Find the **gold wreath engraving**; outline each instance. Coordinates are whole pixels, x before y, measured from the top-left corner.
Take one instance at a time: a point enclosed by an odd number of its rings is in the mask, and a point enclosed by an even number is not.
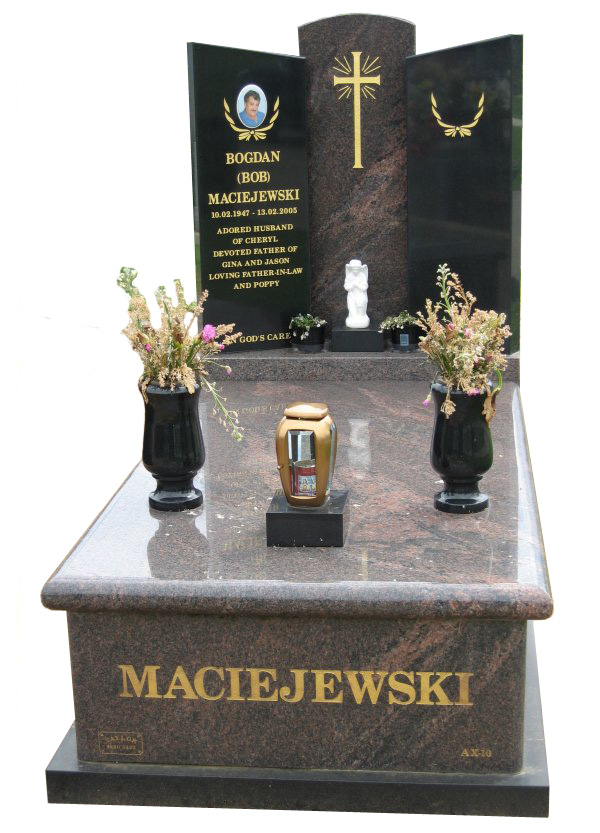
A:
[[[481,97],[477,105],[478,109],[473,121],[468,124],[457,126],[448,124],[443,121],[441,116],[437,109],[437,103],[433,93],[431,93],[432,112],[437,122],[444,130],[445,135],[449,137],[455,138],[458,132],[461,138],[471,135],[472,130],[477,124],[484,110],[484,93],[482,92]]]
[[[233,131],[238,132],[238,139],[249,141],[252,136],[256,140],[261,140],[266,138],[267,132],[271,129],[279,114],[279,96],[275,101],[273,114],[268,124],[255,129],[240,128],[236,126],[230,114],[230,108],[225,98],[224,101],[225,117]]]

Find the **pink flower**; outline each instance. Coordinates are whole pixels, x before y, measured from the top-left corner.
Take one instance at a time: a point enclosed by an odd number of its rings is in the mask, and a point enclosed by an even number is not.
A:
[[[232,371],[231,367],[228,366],[226,369],[227,374],[229,377],[232,373]]]
[[[225,345],[223,344],[219,344],[218,346],[220,351],[223,351],[225,349]]]
[[[149,353],[152,351],[152,347],[150,343],[146,343],[145,348],[144,348],[148,354]]]
[[[206,324],[203,329],[202,333],[202,337],[203,341],[207,343],[213,340],[216,336],[216,328],[210,324]]]
[[[455,325],[451,322],[450,321],[447,325],[447,329],[450,333],[451,332],[455,330]]]
[[[479,395],[481,391],[479,389],[475,388],[472,388],[467,391],[468,396],[474,396]]]
[[[471,338],[473,334],[473,330],[471,328],[467,327],[468,328],[465,328],[464,334],[467,339],[469,339]]]
[[[430,403],[430,401],[429,397],[425,399],[422,404],[424,407],[428,407]]]

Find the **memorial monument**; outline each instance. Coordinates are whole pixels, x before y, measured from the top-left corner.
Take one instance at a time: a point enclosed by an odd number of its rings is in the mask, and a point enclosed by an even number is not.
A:
[[[435,480],[429,462],[432,416],[421,404],[431,385],[423,359],[400,352],[350,356],[285,353],[233,355],[226,399],[246,429],[243,443],[233,444],[202,399],[199,406],[207,459],[195,483],[205,497],[201,507],[162,516],[147,505],[152,476],[139,465],[41,591],[46,607],[67,611],[76,720],[46,771],[50,802],[533,816],[548,815],[548,787],[532,623],[553,613],[518,386],[518,359],[512,358],[494,423],[495,465],[483,476],[495,500],[477,516],[441,514],[431,504]],[[303,303],[307,231],[301,177],[305,146],[300,103],[289,105],[290,91],[301,98],[303,66],[307,64],[313,309],[333,323],[345,318],[344,264],[358,274],[368,264],[368,316],[373,323],[407,305],[404,77],[414,49],[414,26],[401,20],[349,14],[300,27],[300,46],[307,60],[193,45],[190,54],[197,215],[206,209],[206,194],[227,195],[226,217],[198,216],[200,277],[211,276],[212,234],[241,249],[262,223],[288,225],[282,216],[268,221],[234,213],[249,210],[259,190],[298,191],[298,199],[281,200],[299,209],[290,227],[266,233],[274,247],[294,238],[302,272],[267,290],[249,330],[231,312],[237,297],[260,297],[234,289],[233,266],[217,284],[226,287],[212,313],[260,339],[284,310],[292,286]],[[328,403],[340,436],[334,480],[351,512],[343,541],[333,546],[279,546],[266,538],[265,514],[279,481],[274,444],[276,427],[288,403]],[[424,94],[444,153],[470,153],[467,130],[476,131],[507,103],[486,87],[477,127],[441,108],[451,100],[432,88],[429,76],[409,86],[408,110],[420,113]],[[298,477],[311,478],[312,445],[300,439],[291,458]],[[268,187],[239,185],[255,166],[273,178]],[[476,239],[478,217],[461,218],[468,239]],[[442,179],[446,155],[436,159],[434,175]],[[219,95],[211,98],[202,79],[210,78]],[[278,164],[257,155],[282,151]],[[418,274],[411,272],[411,291],[421,291]],[[367,310],[356,303],[350,324]],[[408,221],[427,227],[425,213]]]

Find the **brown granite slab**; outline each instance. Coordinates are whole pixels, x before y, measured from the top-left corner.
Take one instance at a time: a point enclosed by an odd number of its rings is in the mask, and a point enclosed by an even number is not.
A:
[[[319,20],[299,27],[299,49],[307,64],[307,95],[310,237],[312,276],[311,310],[334,325],[345,317],[344,265],[351,259],[359,258],[369,266],[369,315],[376,326],[387,315],[397,313],[408,305],[407,246],[406,117],[405,59],[415,51],[415,26],[398,18],[367,14],[346,14]],[[358,100],[360,107],[361,166],[356,168],[354,86],[345,84],[355,74],[354,53],[359,56],[359,77],[375,79],[369,84],[361,84]],[[334,86],[336,77],[342,81]]]
[[[526,622],[465,620],[402,620],[225,616],[118,612],[68,613],[79,759],[91,761],[317,769],[483,773],[517,771],[521,766]]]
[[[431,501],[440,484],[428,461],[433,415],[420,405],[429,388],[425,382],[357,382],[230,382],[226,392],[229,405],[238,409],[247,434],[242,444],[235,444],[214,419],[205,398],[200,404],[207,449],[207,463],[196,481],[206,496],[203,508],[186,513],[153,513],[146,499],[155,482],[141,466],[136,469],[46,585],[41,596],[46,607],[76,611],[150,611],[224,615],[388,618],[460,618],[525,620],[548,617],[553,609],[517,386],[508,383],[498,399],[498,414],[492,426],[496,461],[481,483],[490,498],[490,508],[477,516],[449,516],[435,511]],[[301,399],[327,402],[337,422],[340,440],[334,488],[350,490],[351,523],[343,549],[266,548],[264,515],[278,482],[274,450],[274,431],[285,404]]]
[[[291,348],[260,351],[242,354],[226,354],[226,360],[233,372],[232,379],[242,381],[287,381],[291,379],[299,381],[361,381],[367,379],[374,381],[426,381],[432,379],[435,372],[425,355],[420,352],[403,353],[387,349],[381,353],[348,353],[330,352],[326,342],[326,350],[317,354],[307,354]],[[520,378],[520,357],[518,353],[507,357],[508,365],[504,375],[504,380],[518,383]],[[222,380],[228,378],[224,369],[215,374]]]

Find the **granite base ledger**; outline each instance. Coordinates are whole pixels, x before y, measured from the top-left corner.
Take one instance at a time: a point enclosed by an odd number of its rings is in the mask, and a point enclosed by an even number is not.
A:
[[[172,766],[129,763],[108,764],[83,762],[78,759],[74,726],[70,729],[45,772],[49,803],[96,804],[345,811],[547,817],[549,804],[549,786],[533,631],[531,624],[528,637],[523,756],[523,768],[515,774],[446,774],[327,771],[230,767]]]

